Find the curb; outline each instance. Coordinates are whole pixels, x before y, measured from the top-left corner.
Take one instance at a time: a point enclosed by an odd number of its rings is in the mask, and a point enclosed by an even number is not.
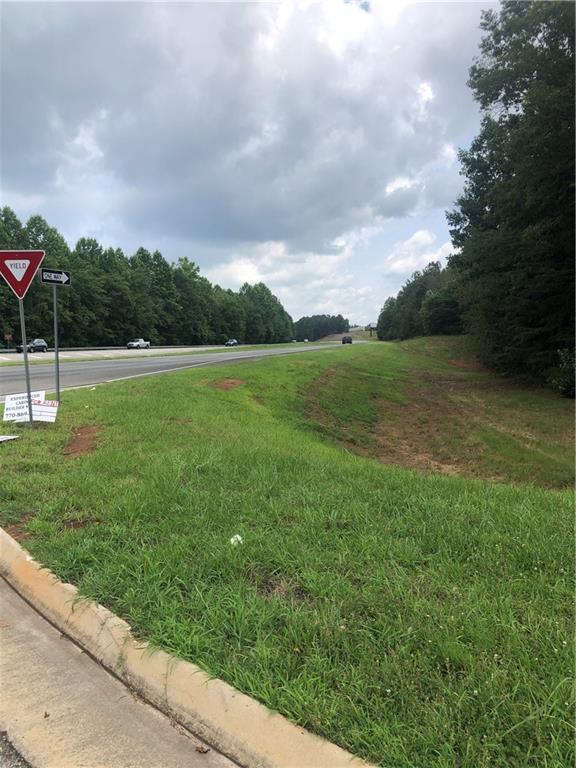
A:
[[[250,768],[368,768],[368,764],[337,746],[304,730],[221,680],[212,678],[198,667],[135,639],[128,624],[104,607],[80,596],[76,587],[62,582],[49,570],[43,567],[0,527],[0,574],[37,610],[123,682],[156,707],[230,758]]]

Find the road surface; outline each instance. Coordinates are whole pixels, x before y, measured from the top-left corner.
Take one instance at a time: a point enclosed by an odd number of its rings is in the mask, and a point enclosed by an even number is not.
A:
[[[106,348],[60,349],[59,354],[60,361],[71,360],[98,359],[109,358],[171,355],[176,355],[189,352],[207,352],[215,350],[226,350],[225,345],[199,345],[186,347],[154,347],[146,349],[130,350],[124,347],[120,348]],[[0,350],[0,364],[5,363],[22,362],[22,354],[17,353],[13,350]],[[38,352],[29,353],[31,361],[45,363],[54,361],[55,354],[53,350],[49,350],[45,353]]]
[[[60,362],[60,389],[67,389],[104,383],[131,378],[196,367],[217,365],[242,360],[256,360],[266,357],[337,348],[341,345],[323,345],[307,344],[292,348],[253,350],[233,350],[226,352],[158,357],[138,356],[131,358],[123,358],[115,360],[86,360],[82,362]],[[26,392],[24,367],[23,363],[19,365],[0,367],[0,402],[9,394]],[[30,367],[32,391],[45,390],[47,395],[54,392],[55,384],[55,375],[53,365],[35,365]]]

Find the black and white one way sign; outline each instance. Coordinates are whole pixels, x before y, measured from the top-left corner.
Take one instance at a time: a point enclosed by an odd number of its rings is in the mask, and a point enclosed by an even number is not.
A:
[[[60,270],[40,269],[41,277],[41,283],[57,285],[69,285],[71,280],[71,275],[69,271]]]

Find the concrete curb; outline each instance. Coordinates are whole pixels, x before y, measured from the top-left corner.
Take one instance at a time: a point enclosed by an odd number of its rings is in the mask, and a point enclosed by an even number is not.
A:
[[[335,745],[302,729],[221,680],[210,678],[202,669],[162,651],[158,651],[134,639],[129,625],[104,607],[79,596],[76,587],[62,582],[50,571],[40,564],[0,527],[0,574],[43,615],[86,650],[105,667],[152,704],[229,757],[251,768],[366,768],[367,764]]]

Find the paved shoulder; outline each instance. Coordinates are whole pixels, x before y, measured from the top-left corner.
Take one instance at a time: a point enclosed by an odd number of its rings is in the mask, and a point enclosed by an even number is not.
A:
[[[0,728],[18,751],[36,768],[184,768],[232,768],[237,765],[213,750],[207,750],[202,742],[178,727],[174,727],[167,717],[132,695],[130,691],[32,609],[4,580],[0,577],[0,639],[2,650],[0,657]],[[20,766],[19,756],[5,742],[0,753],[0,766]]]

